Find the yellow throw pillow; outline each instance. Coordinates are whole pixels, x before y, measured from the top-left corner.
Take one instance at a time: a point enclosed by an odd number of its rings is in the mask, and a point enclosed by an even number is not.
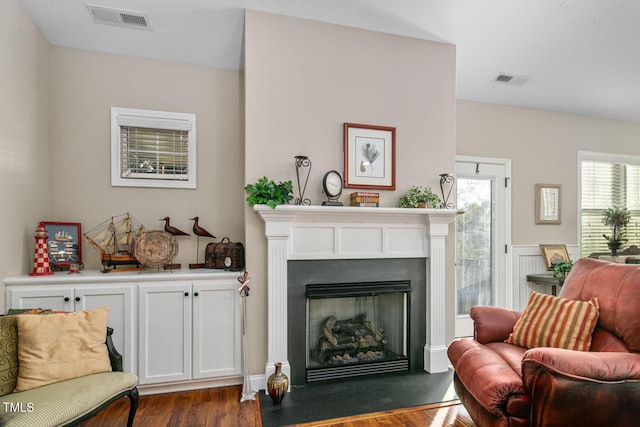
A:
[[[99,372],[112,371],[105,341],[109,307],[104,307],[79,312],[54,314],[45,316],[27,315],[16,316],[18,335],[18,374],[16,391],[22,391],[52,383]]]
[[[597,297],[587,302],[571,300],[538,293],[532,291],[527,305],[506,342],[527,348],[542,347],[551,347],[583,351],[589,351],[591,344],[592,334],[599,317],[599,305]]]

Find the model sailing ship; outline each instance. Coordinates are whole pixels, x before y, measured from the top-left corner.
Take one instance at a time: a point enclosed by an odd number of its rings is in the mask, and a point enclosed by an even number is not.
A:
[[[84,234],[89,244],[99,251],[104,272],[122,265],[134,265],[139,268],[139,263],[134,255],[134,244],[136,239],[140,238],[145,231],[144,227],[141,223],[128,213],[126,213],[108,219]]]

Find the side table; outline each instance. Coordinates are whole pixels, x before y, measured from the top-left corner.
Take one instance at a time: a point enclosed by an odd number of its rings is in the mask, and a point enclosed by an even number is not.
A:
[[[527,275],[527,281],[540,285],[544,285],[551,286],[551,293],[553,296],[557,296],[557,287],[563,285],[565,278],[563,277],[554,277],[552,273],[546,274],[531,274]]]

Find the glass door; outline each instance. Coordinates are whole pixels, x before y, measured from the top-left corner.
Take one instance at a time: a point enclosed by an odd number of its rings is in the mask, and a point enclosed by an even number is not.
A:
[[[479,158],[474,159],[457,160],[456,166],[457,208],[465,212],[456,218],[456,325],[455,332],[456,336],[473,336],[473,324],[469,316],[471,307],[475,305],[484,305],[505,307],[506,303],[507,252],[509,236],[509,224],[507,212],[508,192],[508,164]]]

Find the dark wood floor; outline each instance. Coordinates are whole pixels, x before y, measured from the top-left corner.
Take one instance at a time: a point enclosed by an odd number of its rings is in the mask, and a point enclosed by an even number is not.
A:
[[[197,427],[201,426],[232,427],[262,427],[259,400],[239,402],[242,390],[242,385],[226,387],[141,396],[140,403],[134,422],[134,427]],[[391,426],[400,425],[408,427],[429,426],[446,426],[469,427],[474,425],[462,405],[446,404],[430,405],[356,416],[321,422],[303,424],[299,426],[373,427],[382,425]],[[108,407],[80,426],[85,427],[103,427],[126,426],[129,407],[128,399],[123,398]]]

